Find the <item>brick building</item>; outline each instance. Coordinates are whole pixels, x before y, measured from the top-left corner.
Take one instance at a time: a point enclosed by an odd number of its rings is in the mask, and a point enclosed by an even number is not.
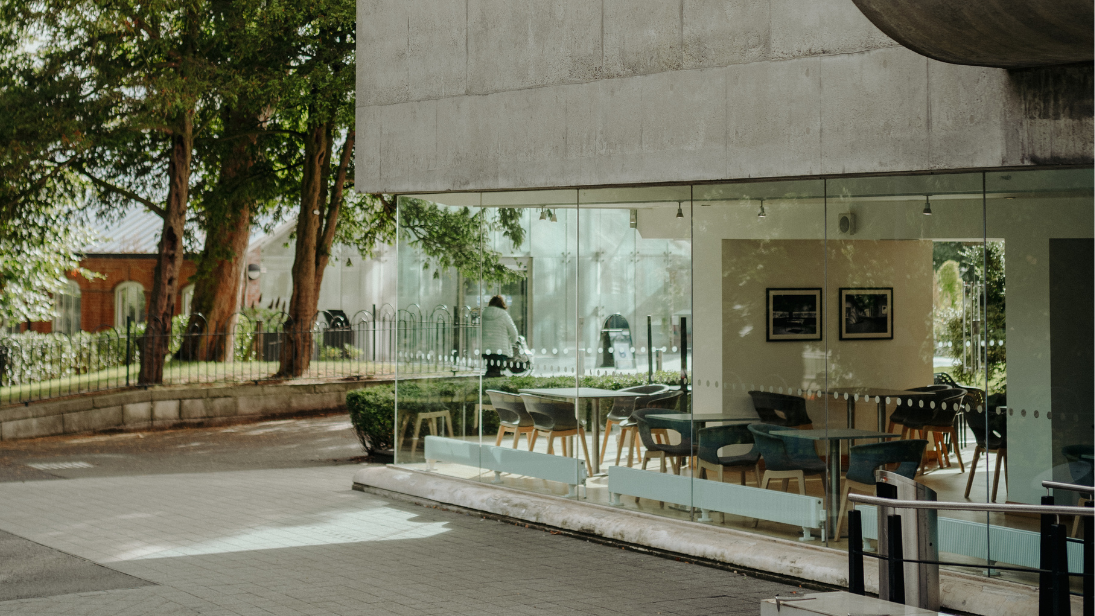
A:
[[[30,329],[39,333],[88,331],[92,332],[111,327],[124,331],[126,316],[132,316],[137,323],[145,321],[148,295],[151,291],[156,263],[156,250],[163,220],[154,214],[141,210],[131,212],[116,223],[105,225],[99,231],[100,241],[88,247],[81,263],[82,267],[103,277],[89,280],[74,273],[69,274],[69,290],[56,298],[58,316],[52,321],[29,323]],[[176,299],[175,314],[188,312],[193,286],[185,282]],[[196,272],[196,263],[188,257],[183,263],[181,280],[186,281]]]

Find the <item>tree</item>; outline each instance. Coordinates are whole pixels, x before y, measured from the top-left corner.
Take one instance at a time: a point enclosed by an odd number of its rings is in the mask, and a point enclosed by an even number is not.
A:
[[[970,313],[975,304],[970,303],[965,319],[960,307],[945,312],[943,338],[952,357],[957,361],[954,370],[956,380],[975,386],[983,386],[987,378],[989,393],[1006,392],[1006,290],[1004,270],[1004,246],[1002,242],[989,242],[983,245],[962,246],[959,254],[962,279],[981,308]],[[984,345],[979,352],[975,346],[966,347],[967,341]]]
[[[143,384],[161,383],[184,251],[184,227],[189,199],[194,138],[202,129],[194,124],[197,110],[214,85],[215,70],[203,57],[204,48],[216,33],[209,25],[209,3],[203,0],[132,2],[49,0],[33,3],[7,0],[0,10],[12,28],[36,35],[37,46],[29,53],[35,57],[36,83],[27,93],[39,95],[39,108],[48,108],[62,95],[62,84],[79,84],[63,108],[68,114],[61,126],[71,131],[55,135],[48,148],[39,148],[51,165],[78,173],[89,180],[100,208],[108,211],[137,203],[160,215],[164,222],[158,249],[138,381]]]

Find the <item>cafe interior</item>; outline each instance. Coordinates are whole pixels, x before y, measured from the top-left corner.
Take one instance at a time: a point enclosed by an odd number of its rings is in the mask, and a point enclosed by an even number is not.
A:
[[[480,226],[479,265],[452,266],[426,255],[406,215],[397,237],[399,322],[395,464],[421,471],[847,550],[847,494],[873,494],[875,470],[890,470],[931,488],[940,501],[1039,503],[1043,480],[1091,485],[1094,407],[1093,170],[1083,168],[497,192],[403,195],[399,208],[434,207],[468,217]],[[985,565],[963,570],[1022,580],[1024,574],[993,569],[993,564],[1038,565],[1037,517],[948,511],[939,513],[940,552],[948,560]],[[499,294],[525,343],[516,349],[483,349],[480,312]],[[865,538],[878,538],[869,507],[862,507]],[[501,377],[489,376],[486,356],[502,356]],[[1078,504],[1077,492],[1055,491],[1057,504]],[[1078,569],[1079,545],[1069,560]]]

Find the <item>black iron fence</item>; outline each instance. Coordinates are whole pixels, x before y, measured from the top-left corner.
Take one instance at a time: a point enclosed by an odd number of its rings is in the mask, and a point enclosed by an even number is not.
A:
[[[205,332],[201,315],[175,319],[169,338],[163,373],[163,384],[258,382],[284,378],[320,380],[393,377],[398,367],[401,373],[421,375],[438,374],[452,375],[480,370],[482,362],[478,353],[478,320],[468,308],[462,311],[440,306],[425,314],[416,307],[397,311],[388,306],[375,314],[363,310],[350,318],[323,312],[311,328],[296,328],[287,319],[255,320],[239,314],[230,328],[221,332]],[[126,332],[112,329],[74,334],[21,334],[0,336],[0,406],[137,385],[143,349],[154,347],[141,326],[130,326]],[[295,367],[290,377],[278,374],[284,364]]]

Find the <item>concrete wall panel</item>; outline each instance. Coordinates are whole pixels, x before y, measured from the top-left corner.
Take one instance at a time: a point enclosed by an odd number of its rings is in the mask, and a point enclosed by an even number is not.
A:
[[[641,182],[643,177],[642,157],[643,137],[642,123],[635,120],[642,116],[643,83],[641,79],[612,79],[566,88],[567,131],[566,140],[567,176],[576,178],[576,184],[596,184],[599,177],[609,176],[621,178],[625,182]]]
[[[748,64],[727,69],[726,86],[726,103],[728,128],[726,177],[773,177],[781,175],[811,175],[820,173],[822,157],[821,144],[821,70],[819,57],[792,61]]]
[[[954,65],[928,60],[930,167],[935,168],[946,168],[964,159],[969,167],[987,167],[997,165],[1005,158],[1004,126],[1006,111],[1007,74],[1002,71],[988,68]]]
[[[683,16],[683,67],[688,68],[702,68],[719,67],[768,59],[770,37],[769,0],[685,0]]]
[[[845,54],[886,47],[895,47],[899,45],[881,32],[848,0],[812,0],[806,3],[799,0],[770,0],[771,39],[769,59],[785,59],[821,55]]]
[[[903,49],[884,49],[867,53],[824,57],[820,60],[821,72],[822,174],[834,174],[924,169],[928,167],[927,59]]]
[[[725,89],[725,69],[680,71],[642,77],[642,127],[643,175],[654,181],[671,181],[675,178],[688,180],[718,177],[726,167],[726,107],[723,100]]]
[[[406,0],[399,2],[386,2],[382,0],[363,0],[357,4],[358,41],[357,54],[357,105],[381,105],[464,94],[466,90],[466,67],[467,21],[465,0]]]
[[[468,0],[468,48],[467,71],[469,93],[479,94],[593,80],[602,75],[601,16],[601,3],[581,0]]]
[[[604,25],[603,29],[604,71],[606,76],[615,77],[646,74],[680,69],[683,65],[683,17],[681,0],[602,0]]]

